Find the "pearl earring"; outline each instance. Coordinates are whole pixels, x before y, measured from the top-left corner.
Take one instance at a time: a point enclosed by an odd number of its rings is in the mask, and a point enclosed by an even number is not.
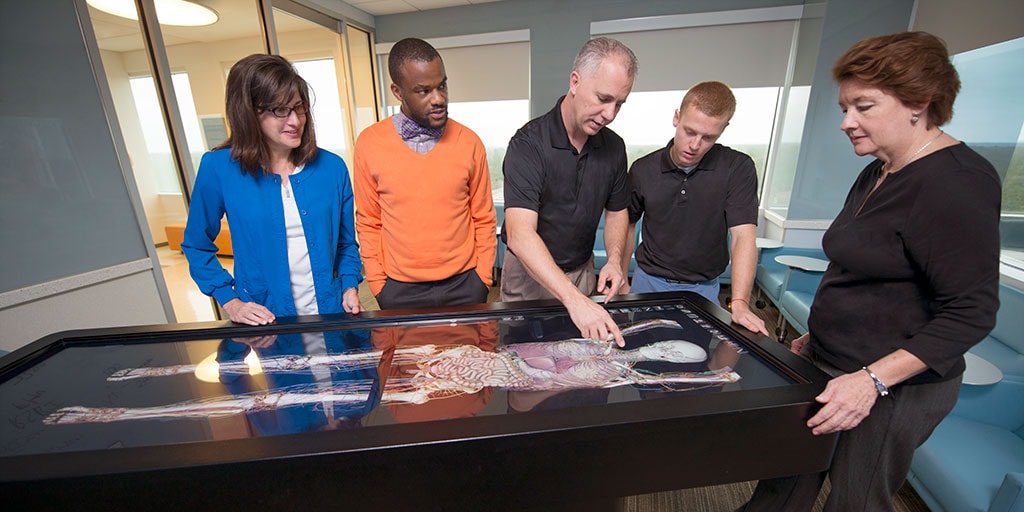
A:
[[[911,123],[915,125],[918,123],[919,119],[919,114],[917,113],[913,113],[911,119]]]

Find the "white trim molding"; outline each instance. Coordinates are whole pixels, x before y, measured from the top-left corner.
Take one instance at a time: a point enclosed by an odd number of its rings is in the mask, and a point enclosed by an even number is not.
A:
[[[803,18],[805,6],[801,5],[786,6],[700,13],[657,16],[603,21],[591,22],[591,35],[604,35],[617,33],[695,27],[788,20],[797,20]]]
[[[833,221],[832,219],[789,219],[774,211],[765,209],[764,214],[766,220],[781,227],[788,229],[827,230]]]
[[[530,29],[525,29],[487,33],[431,38],[424,39],[437,49],[451,48],[521,42],[530,42]],[[395,42],[377,43],[375,47],[376,54],[381,55],[389,53]]]

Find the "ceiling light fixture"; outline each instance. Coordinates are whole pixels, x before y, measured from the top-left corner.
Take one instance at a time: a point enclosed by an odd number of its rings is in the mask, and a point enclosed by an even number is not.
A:
[[[203,26],[210,25],[218,21],[218,14],[208,7],[185,0],[154,0],[158,20],[161,25],[190,26]],[[116,16],[134,20],[138,19],[134,0],[86,0],[89,5],[99,10]]]

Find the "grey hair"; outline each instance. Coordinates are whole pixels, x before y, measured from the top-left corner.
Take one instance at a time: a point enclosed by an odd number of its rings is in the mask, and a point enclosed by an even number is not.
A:
[[[596,71],[603,60],[614,55],[623,59],[627,65],[627,72],[630,78],[635,78],[638,68],[638,61],[633,51],[621,42],[615,39],[601,36],[590,40],[581,48],[574,61],[573,70],[583,76],[589,75]]]

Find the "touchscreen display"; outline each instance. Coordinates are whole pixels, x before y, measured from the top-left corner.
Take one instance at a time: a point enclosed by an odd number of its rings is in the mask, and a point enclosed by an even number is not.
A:
[[[685,302],[610,308],[627,342],[621,349],[609,341],[582,339],[566,313],[531,313],[527,310],[495,311],[492,316],[452,317],[413,322],[369,321],[345,328],[216,339],[188,339],[187,333],[171,341],[125,342],[113,337],[107,342],[68,346],[1,382],[3,425],[0,429],[0,456],[94,450],[248,438],[330,430],[351,432],[376,426],[488,415],[530,414],[535,411],[582,407],[701,394],[726,393],[791,385],[795,381],[746,347],[746,340],[716,326],[705,313]]]

